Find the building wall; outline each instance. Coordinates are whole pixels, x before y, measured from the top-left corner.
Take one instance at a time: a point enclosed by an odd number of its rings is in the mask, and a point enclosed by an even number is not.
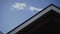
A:
[[[59,14],[53,10],[49,10],[51,11],[47,13],[36,20],[26,27],[15,34],[58,34],[60,31],[60,27],[59,29],[60,25],[60,14]]]

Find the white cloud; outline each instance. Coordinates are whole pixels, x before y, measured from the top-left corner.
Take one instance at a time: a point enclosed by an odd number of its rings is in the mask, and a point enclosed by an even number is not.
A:
[[[28,8],[32,11],[36,11],[34,10],[38,11],[42,10],[42,9],[31,6]]]
[[[42,9],[34,7],[35,6],[29,6],[25,3],[17,3],[19,2],[15,3],[11,6],[12,8],[10,9],[14,9],[21,10],[26,9],[26,8],[31,11],[38,11],[42,10]]]
[[[23,10],[26,6],[26,4],[24,3],[16,3],[12,5],[12,8],[20,10]]]

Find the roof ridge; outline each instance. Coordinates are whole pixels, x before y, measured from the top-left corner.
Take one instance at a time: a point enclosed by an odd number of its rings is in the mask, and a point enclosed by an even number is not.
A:
[[[20,26],[28,21],[40,13],[46,9],[51,6],[53,6],[59,9],[60,9],[59,7],[53,4],[51,4],[49,5],[42,10],[37,13],[25,21],[21,24],[16,27],[7,33],[8,34],[15,30],[16,29]]]

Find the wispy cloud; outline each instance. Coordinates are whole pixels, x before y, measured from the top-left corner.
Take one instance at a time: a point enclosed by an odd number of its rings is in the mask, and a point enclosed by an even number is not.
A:
[[[16,2],[18,3],[14,3],[12,6],[13,9],[22,10],[27,8],[28,10],[33,11],[38,11],[42,10],[42,9],[34,7],[35,6],[29,6],[25,3],[20,3]]]
[[[42,9],[31,6],[28,8],[32,11],[38,11],[42,10]]]
[[[26,4],[24,3],[16,3],[12,5],[12,8],[20,10],[23,10],[26,6]]]

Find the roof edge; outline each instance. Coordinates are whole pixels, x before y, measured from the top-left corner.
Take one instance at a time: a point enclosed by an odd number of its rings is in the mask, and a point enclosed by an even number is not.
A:
[[[20,26],[22,25],[34,17],[46,9],[51,6],[53,6],[59,9],[60,9],[60,7],[55,6],[57,5],[51,4],[49,5],[42,10],[37,13],[25,21],[21,24],[16,27],[7,33],[8,34],[15,30],[16,29]]]

